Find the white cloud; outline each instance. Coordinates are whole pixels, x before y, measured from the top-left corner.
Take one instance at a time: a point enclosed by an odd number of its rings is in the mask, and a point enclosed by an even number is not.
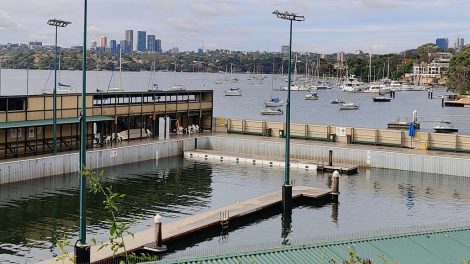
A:
[[[15,23],[13,19],[7,12],[3,11],[0,10],[0,31],[4,31],[15,30],[19,28],[19,24]]]

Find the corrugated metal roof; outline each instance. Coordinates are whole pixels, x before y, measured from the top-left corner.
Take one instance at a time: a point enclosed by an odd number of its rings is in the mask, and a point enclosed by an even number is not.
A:
[[[52,125],[53,121],[52,119],[44,119],[40,120],[17,121],[5,122],[1,122],[0,125],[0,129],[18,128],[27,127],[43,126]],[[86,116],[87,122],[92,122],[109,121],[114,120],[114,118],[106,116]],[[79,123],[79,118],[77,117],[73,117],[75,118],[58,118],[57,120],[57,124],[59,125],[64,124]]]
[[[260,264],[293,263],[303,264],[318,263],[328,263],[332,259],[339,263],[343,263],[348,257],[349,252],[354,251],[356,255],[365,258],[369,257],[375,263],[395,263],[406,264],[425,263],[429,264],[456,263],[470,263],[470,227],[394,235],[390,235],[328,243],[323,243],[279,248],[206,257],[159,261],[150,263],[166,264],[181,263],[193,264],[252,263]]]

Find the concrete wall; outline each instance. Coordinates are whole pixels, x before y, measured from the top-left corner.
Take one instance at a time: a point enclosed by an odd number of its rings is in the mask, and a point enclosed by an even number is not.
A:
[[[201,137],[197,138],[193,137],[184,139],[161,141],[147,141],[145,143],[108,149],[93,150],[87,151],[87,167],[94,169],[141,161],[168,157],[182,155],[184,150],[193,150],[195,147],[195,140],[202,147],[207,147],[207,137]],[[77,172],[79,167],[78,163],[79,157],[78,153],[65,154],[5,162],[0,163],[0,184],[29,180],[37,178],[68,173]]]
[[[348,163],[365,167],[369,167],[391,169],[412,171],[470,177],[470,159],[441,156],[435,156],[428,154],[410,154],[399,151],[396,152],[342,147],[338,147],[316,144],[309,142],[309,144],[304,144],[292,143],[291,148],[291,157],[295,159],[299,159],[323,161],[327,162],[329,150],[333,150],[333,163]],[[255,139],[232,138],[220,136],[213,136],[209,138],[209,149],[219,151],[239,153],[253,155],[258,155],[266,157],[284,157],[284,142],[266,141],[263,138]]]

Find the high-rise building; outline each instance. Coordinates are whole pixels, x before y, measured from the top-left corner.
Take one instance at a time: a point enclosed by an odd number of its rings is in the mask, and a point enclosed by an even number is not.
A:
[[[156,39],[155,42],[155,51],[161,53],[162,53],[161,39],[160,41],[160,39]]]
[[[155,46],[155,35],[147,35],[147,51],[151,52],[155,52],[156,51]]]
[[[125,39],[127,42],[131,53],[133,50],[133,30],[126,30],[125,33]]]
[[[289,53],[289,47],[288,45],[284,45],[282,46],[281,47],[281,54],[284,59],[286,59],[288,57]]]
[[[107,37],[105,36],[101,36],[99,39],[100,47],[106,47],[107,45]]]
[[[464,39],[462,38],[457,38],[455,43],[454,46],[456,50],[459,50],[465,46]]]
[[[117,52],[117,41],[115,40],[110,40],[110,49],[111,53],[116,54]]]
[[[338,52],[337,55],[337,62],[342,64],[343,63],[345,62],[345,54],[342,50],[341,52]]]
[[[138,31],[137,34],[138,34],[137,43],[137,51],[142,52],[144,52],[146,49],[146,32],[144,31]]]
[[[126,40],[121,40],[120,43],[120,50],[123,54],[130,53],[131,51],[130,45],[128,41]]]
[[[92,50],[96,49],[97,45],[97,42],[95,41],[91,41],[91,44],[90,49],[94,49]]]
[[[443,50],[447,50],[448,48],[448,38],[437,38],[436,40],[436,44],[438,47],[439,48]]]

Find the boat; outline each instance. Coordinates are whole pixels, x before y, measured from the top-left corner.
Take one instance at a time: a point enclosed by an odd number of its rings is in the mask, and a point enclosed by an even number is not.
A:
[[[284,101],[279,99],[280,98],[272,98],[269,100],[267,100],[264,102],[265,106],[270,107],[278,107],[283,105],[284,103]]]
[[[157,83],[153,83],[153,85],[151,89],[148,89],[149,92],[153,92],[160,91],[159,89],[159,85]]]
[[[397,120],[398,121],[394,121],[387,124],[387,128],[390,129],[408,129],[411,122],[407,121],[403,121]],[[420,123],[418,122],[413,122],[413,125],[416,130],[419,130],[420,128]]]
[[[122,63],[122,59],[121,55],[122,51],[122,47],[119,49],[121,49],[119,53],[119,86],[111,87],[110,88],[111,80],[106,91],[107,92],[123,92],[124,90],[125,89],[121,88],[121,83]],[[111,79],[113,79],[114,74],[114,70],[113,70],[111,75]],[[104,91],[97,88],[97,92],[104,92]]]
[[[242,94],[240,89],[238,88],[231,88],[230,90],[226,90],[225,92],[225,96],[241,96]]]
[[[331,101],[331,104],[343,104],[346,102],[344,100],[340,99],[335,99]]]
[[[71,86],[71,85],[62,84],[61,82],[58,82],[58,87],[56,88],[56,92],[59,93],[63,94],[66,93],[74,93],[74,89]]]
[[[358,80],[359,79],[354,76],[356,75],[350,75],[348,79],[343,83],[341,87],[342,91],[347,92],[360,92],[362,89],[363,83]]]
[[[392,98],[381,95],[373,97],[372,98],[373,102],[390,102]]]
[[[283,113],[284,112],[280,109],[274,109],[266,108],[260,111],[262,112],[259,112],[263,115],[282,115]]]
[[[170,91],[181,91],[186,90],[184,86],[180,84],[174,84],[174,85],[168,88],[167,90]]]
[[[432,128],[437,132],[435,133],[451,133],[458,132],[458,128],[455,128],[452,124],[451,122],[447,121],[442,121],[440,122],[441,124]]]
[[[223,80],[219,79],[220,80],[216,80],[215,83],[216,84],[222,84]]]
[[[147,87],[147,91],[152,92],[160,91],[158,83],[156,83],[155,65],[155,61],[154,59],[153,63],[149,76]]]
[[[317,93],[313,92],[309,92],[311,93],[306,94],[304,98],[306,100],[318,100],[318,96]]]
[[[358,110],[359,108],[359,104],[352,102],[346,102],[348,103],[341,104],[339,109],[342,110]]]

